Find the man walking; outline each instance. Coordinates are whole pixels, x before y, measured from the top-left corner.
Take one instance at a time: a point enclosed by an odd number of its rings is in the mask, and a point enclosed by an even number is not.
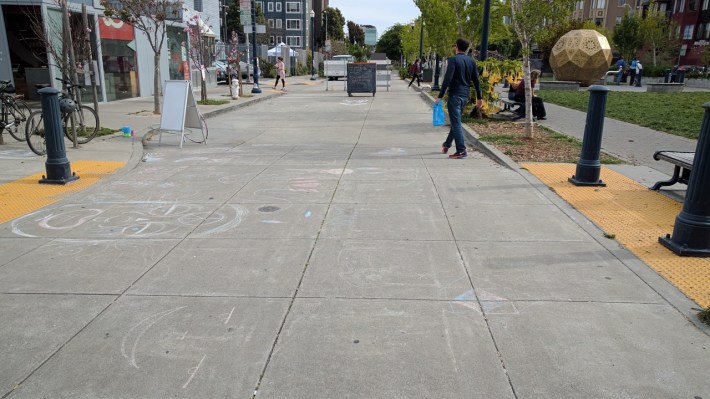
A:
[[[454,141],[456,146],[456,152],[448,157],[454,159],[462,159],[467,157],[466,149],[461,122],[462,115],[468,101],[471,82],[473,82],[477,97],[476,107],[480,108],[482,104],[482,97],[479,78],[476,63],[466,53],[470,45],[466,39],[458,38],[455,46],[456,54],[448,59],[445,76],[438,97],[434,102],[439,103],[448,89],[449,94],[447,107],[451,124],[449,133],[441,148],[443,154],[447,153]]]

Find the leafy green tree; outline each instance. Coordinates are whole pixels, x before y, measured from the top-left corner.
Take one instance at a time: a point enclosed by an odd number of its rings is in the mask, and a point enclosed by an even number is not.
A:
[[[652,2],[649,7],[646,16],[641,22],[641,30],[646,46],[651,53],[651,57],[653,66],[657,66],[658,59],[661,54],[666,54],[671,50],[675,55],[680,45],[678,40],[673,38],[672,32],[675,31],[677,24],[676,22],[666,17],[665,13],[656,9],[656,3]]]
[[[438,54],[443,55],[451,54],[451,48],[457,37],[464,37],[459,34],[462,30],[460,21],[457,21],[457,17],[451,2],[459,3],[463,0],[414,0],[421,13],[421,17],[424,23],[426,32],[429,39],[429,44],[433,50]]]
[[[530,56],[532,52],[532,45],[538,36],[546,29],[546,25],[553,24],[566,18],[573,12],[574,0],[511,0],[511,9],[512,25],[521,44],[521,50],[523,58],[523,75],[525,86],[526,127],[525,131],[527,137],[533,137],[531,82],[530,81]]]
[[[351,44],[357,44],[363,47],[364,43],[364,38],[365,38],[363,29],[357,24],[352,21],[347,21],[348,33],[348,39]]]
[[[327,26],[327,29],[321,30],[321,35],[320,39],[321,43],[325,43],[326,37],[326,31],[327,33],[327,39],[344,41],[345,37],[343,28],[345,25],[345,19],[338,8],[327,7],[323,12],[322,22],[322,26]]]
[[[104,15],[120,19],[125,22],[130,24],[136,29],[144,33],[154,53],[154,114],[160,114],[160,64],[161,52],[166,35],[166,20],[177,18],[183,5],[183,1],[161,0],[101,0],[100,4],[104,7]]]
[[[377,41],[375,48],[378,53],[385,53],[388,59],[393,60],[399,60],[403,54],[402,35],[402,31],[410,28],[401,24],[395,24],[384,32]]]
[[[402,55],[410,62],[419,57],[419,51],[420,37],[422,40],[422,55],[425,59],[427,51],[431,48],[428,32],[425,25],[423,27],[423,17],[418,17],[410,26],[403,26],[400,32],[400,37],[402,49]]]
[[[642,21],[640,16],[627,12],[622,18],[620,23],[614,27],[612,41],[621,55],[626,59],[630,59],[635,56],[644,43],[644,37],[641,28]]]
[[[241,23],[240,14],[240,5],[239,1],[232,1],[229,6],[227,10],[226,20],[229,37],[231,37],[232,32],[236,32],[239,42],[244,43],[245,41],[244,31],[243,27]]]

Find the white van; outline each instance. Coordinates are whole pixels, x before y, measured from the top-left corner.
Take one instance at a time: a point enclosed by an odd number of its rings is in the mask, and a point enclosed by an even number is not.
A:
[[[350,55],[334,55],[331,60],[324,61],[324,73],[328,80],[338,80],[338,78],[347,76],[347,63],[351,63],[355,61],[354,56]]]

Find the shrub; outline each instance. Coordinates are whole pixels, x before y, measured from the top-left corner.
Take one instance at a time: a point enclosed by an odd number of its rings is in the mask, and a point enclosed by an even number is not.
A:
[[[672,66],[664,65],[660,65],[654,66],[649,63],[647,64],[643,64],[644,69],[643,70],[643,77],[664,77],[667,70],[672,70]]]
[[[503,61],[491,58],[484,61],[478,62],[479,74],[483,99],[483,110],[484,114],[488,115],[497,110],[496,104],[498,100],[498,95],[495,91],[495,85],[505,80],[509,83],[515,82],[522,78],[523,69],[521,60],[505,60]],[[475,92],[470,96],[475,99]]]
[[[261,71],[261,73],[260,77],[263,78],[275,78],[275,66],[265,58],[259,57],[259,67]]]
[[[399,69],[399,75],[401,79],[407,79],[408,75],[409,77],[409,72],[407,67],[405,66],[401,66]]]

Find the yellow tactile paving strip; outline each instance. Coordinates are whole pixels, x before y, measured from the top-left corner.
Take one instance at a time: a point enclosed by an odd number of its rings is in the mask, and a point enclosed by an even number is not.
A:
[[[79,179],[64,185],[39,184],[38,182],[46,172],[38,173],[24,178],[0,185],[0,223],[6,222],[58,201],[72,193],[86,188],[94,184],[100,179],[114,172],[124,166],[124,162],[92,161],[85,160],[70,162],[71,171],[78,175]]]
[[[676,217],[682,208],[682,204],[668,198],[608,168],[602,167],[601,178],[607,185],[606,187],[576,187],[566,180],[575,173],[576,164],[537,164],[527,163],[521,165],[528,170],[608,234],[613,234],[617,240],[643,261],[702,307],[710,307],[710,259],[683,257],[677,256],[658,242],[658,238],[672,232]]]

